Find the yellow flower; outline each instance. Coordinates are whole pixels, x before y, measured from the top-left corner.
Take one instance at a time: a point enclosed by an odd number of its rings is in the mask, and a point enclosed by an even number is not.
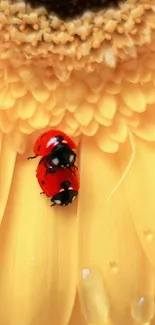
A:
[[[80,18],[64,21],[52,14],[48,14],[44,8],[34,9],[19,1],[11,3],[3,0],[0,4],[0,139],[1,147],[0,172],[0,325],[7,325],[100,325],[149,323],[154,316],[155,219],[155,210],[154,198],[155,188],[155,52],[155,0],[127,0],[117,8],[84,13]],[[80,172],[81,186],[78,200],[66,208],[50,208],[49,200],[40,196],[40,189],[35,177],[36,161],[27,161],[27,157],[31,155],[34,141],[39,134],[49,128],[62,129],[78,143],[78,163]]]

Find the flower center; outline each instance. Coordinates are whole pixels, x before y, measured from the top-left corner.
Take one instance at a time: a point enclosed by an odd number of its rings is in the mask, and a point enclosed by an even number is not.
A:
[[[64,19],[76,17],[75,16],[81,15],[86,11],[88,10],[95,11],[113,6],[117,7],[118,1],[118,0],[67,0],[68,1],[60,0],[33,0],[24,0],[28,3],[34,8],[41,7],[39,6],[44,6],[48,12],[52,12]]]

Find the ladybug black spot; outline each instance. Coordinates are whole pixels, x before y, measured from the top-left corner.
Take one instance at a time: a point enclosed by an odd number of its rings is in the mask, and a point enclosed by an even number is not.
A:
[[[43,181],[42,179],[41,184],[44,185],[45,183],[44,179]]]
[[[67,180],[61,183],[61,188],[66,189],[67,190],[71,185],[70,181]]]
[[[39,151],[41,147],[41,145],[39,145],[37,149]]]

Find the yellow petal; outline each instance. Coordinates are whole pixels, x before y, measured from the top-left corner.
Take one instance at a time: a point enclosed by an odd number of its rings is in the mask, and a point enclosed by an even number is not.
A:
[[[92,104],[85,102],[83,102],[78,108],[74,114],[75,117],[79,123],[83,126],[84,126],[88,125],[91,121],[93,117],[94,112],[94,108]]]
[[[133,131],[135,134],[136,135],[142,139],[149,141],[155,141],[155,124],[150,122],[148,123],[143,123],[139,128],[133,129]]]
[[[145,61],[145,67],[146,67],[150,70],[155,70],[155,63],[152,57],[150,56],[149,58],[149,55]]]
[[[116,99],[114,96],[106,94],[107,93],[103,93],[98,103],[98,107],[100,112],[103,116],[104,117],[108,119],[112,119],[114,116],[115,115],[117,106]]]
[[[51,92],[50,95],[49,99],[44,103],[44,109],[46,109],[48,111],[52,110],[55,106],[56,104],[56,99],[57,101],[55,92]]]
[[[17,129],[16,129],[8,135],[8,142],[12,149],[13,150],[18,153],[23,154],[25,152],[26,146],[26,139],[24,134],[22,133]]]
[[[93,91],[97,91],[97,92],[101,90],[103,87],[103,83],[101,77],[100,78],[99,74],[95,73],[89,73],[89,74],[86,79],[86,83],[88,84],[89,88],[93,90]]]
[[[132,117],[133,115],[133,111],[123,103],[120,103],[119,106],[119,110],[121,114],[127,117]]]
[[[85,320],[83,315],[81,311],[81,308],[78,295],[76,295],[76,297],[72,313],[71,318],[68,325],[87,325],[86,320]]]
[[[29,82],[26,82],[26,87],[28,90],[33,92],[33,94],[35,93],[34,97],[37,99],[38,98],[40,103],[41,102],[43,101],[43,98],[47,98],[48,97],[47,94],[47,90],[45,93],[42,89],[40,96],[39,96],[38,92],[39,94],[39,89],[41,88],[40,84],[40,80],[42,80],[42,78],[40,77],[41,79],[39,79],[39,77],[35,75],[34,77],[33,75],[33,79],[32,77]],[[44,88],[43,85],[42,88]],[[35,92],[36,89],[36,94]]]
[[[124,182],[125,186],[125,189],[130,209],[135,226],[141,243],[149,260],[150,260],[151,264],[155,266],[155,253],[154,255],[155,247],[155,224],[154,220],[155,212],[154,196],[155,188],[155,167],[154,169],[155,161],[155,157],[154,144],[146,143],[136,137],[135,141],[136,145],[136,151],[134,163],[133,163],[129,173]],[[125,153],[123,151],[122,155]]]
[[[0,89],[0,108],[3,109],[7,109],[11,107],[13,107],[13,104],[14,106],[16,100],[12,94],[11,93],[11,92],[8,87],[2,87],[4,88]]]
[[[110,139],[110,135],[109,133],[106,129],[100,128],[99,132],[97,134],[96,138],[97,144],[101,150],[107,153],[116,153],[118,151],[119,147],[118,143],[114,140],[111,137]]]
[[[23,65],[19,68],[18,67],[18,72],[20,76],[23,80],[24,82],[28,84],[30,82],[34,75],[32,67],[28,67]]]
[[[68,97],[66,99],[65,106],[70,112],[74,112],[79,105],[87,98],[87,94],[89,93],[89,89],[87,85],[82,81],[77,79],[72,85],[71,91],[71,93],[69,88]]]
[[[151,80],[152,76],[152,72],[144,67],[140,67],[142,68],[141,77],[141,81],[142,83],[149,82]]]
[[[99,111],[97,110],[95,110],[94,113],[95,114],[94,119],[100,124],[106,126],[110,126],[112,124],[112,120],[107,118],[103,117]]]
[[[15,98],[23,97],[27,92],[26,86],[25,85],[20,82],[22,81],[18,81],[18,82],[11,83],[10,88],[10,90],[12,94]]]
[[[24,99],[22,98],[18,99],[16,103],[16,105],[18,112],[19,116],[23,119],[26,119],[31,117],[34,113],[36,109],[37,105],[37,104],[36,100],[32,97],[30,93],[28,93],[25,97],[24,95]]]
[[[28,120],[24,121],[26,120],[19,120],[18,123],[19,127],[19,131],[20,131],[25,134],[31,134],[34,130],[35,129],[31,127]]]
[[[110,81],[106,83],[105,88],[106,89],[104,89],[106,93],[110,94],[115,95],[119,93],[120,93],[122,87],[121,83],[115,83],[111,81]]]
[[[27,325],[32,323],[38,325],[53,323],[59,325],[66,325],[70,318],[75,297],[77,276],[77,241],[76,202],[66,209],[58,208],[51,209],[49,198],[39,196],[40,189],[35,176],[36,162],[28,160],[24,157],[18,157],[15,169],[7,206],[2,225],[0,229],[0,261],[1,265],[0,272],[0,298],[1,302],[0,315],[0,323],[9,325],[20,324]],[[6,174],[5,179],[10,176]]]
[[[123,118],[120,118],[122,117],[118,115],[114,122],[114,125],[109,128],[109,132],[110,138],[117,142],[123,143],[126,140],[128,132],[126,123]]]
[[[154,297],[155,296],[151,295],[140,297],[134,301],[131,307],[131,313],[134,320],[138,323],[147,324],[145,323],[150,323],[150,321],[154,318],[155,308]],[[153,283],[152,284],[153,286]]]
[[[133,132],[139,137],[145,140],[150,141],[154,141],[155,137],[155,115],[154,104],[148,104],[147,107],[147,111],[141,115],[141,119],[139,121],[138,128],[137,126],[135,130],[133,127]]]
[[[146,103],[149,104],[155,103],[155,95],[154,86],[150,83],[144,83],[146,84],[142,85],[142,89],[145,99]]]
[[[79,291],[80,301],[83,313],[88,323],[95,324],[103,324],[104,322],[106,325],[109,317],[110,306],[109,301],[105,287],[103,284],[103,280],[102,275],[93,268],[91,269],[86,268],[82,270],[81,274],[81,278],[79,282]]]
[[[79,124],[76,120],[73,115],[68,112],[66,112],[65,115],[65,120],[68,126],[72,128],[74,130],[76,130],[78,128]]]
[[[43,78],[43,83],[46,88],[50,91],[51,91],[55,90],[59,83],[59,81],[54,75],[49,78]]]
[[[15,124],[15,121],[19,118],[19,114],[17,104],[17,100],[15,104],[12,108],[11,108],[5,111],[5,113],[9,119],[9,120]]]
[[[135,114],[131,117],[126,118],[126,121],[129,126],[129,127],[133,128],[131,127],[138,129],[140,124],[140,115],[139,117],[137,113],[137,115]]]
[[[20,78],[17,72],[18,71],[9,66],[7,66],[5,73],[5,77],[8,83],[13,84],[11,83],[18,82]]]
[[[2,111],[0,111],[0,129],[5,133],[10,133],[13,129],[15,125],[15,123],[8,118],[7,114],[3,114],[5,113]]]
[[[92,103],[97,103],[97,102],[99,98],[99,93],[97,93],[89,92],[87,95],[87,99],[86,97],[87,102]]]
[[[119,172],[120,161],[114,159],[113,156],[104,154],[98,149],[93,141],[83,139],[81,146],[80,166],[81,174],[81,179],[86,181],[81,183],[78,208],[79,228],[79,276],[83,269],[93,268],[102,273],[104,289],[109,299],[109,307],[112,306],[113,324],[118,324],[120,318],[122,323],[126,325],[128,317],[128,322],[132,324],[132,317],[130,311],[130,307],[139,296],[150,295],[154,293],[153,278],[153,271],[144,254],[135,230],[122,184],[111,199],[107,204],[107,198],[120,179],[121,175]],[[139,205],[135,205],[135,202],[139,202],[142,211],[144,204],[145,198],[140,199],[138,195],[137,188],[133,191],[133,187],[129,186],[128,193],[135,193],[130,195],[136,199],[130,201],[133,213]],[[90,281],[90,286],[94,287],[95,293],[101,296],[98,290],[98,285]],[[87,295],[87,301],[88,305],[87,310],[95,297]],[[146,220],[148,220],[148,212],[144,211]],[[137,181],[136,174],[134,174],[135,181],[134,186]],[[123,162],[126,156],[122,156]],[[90,315],[87,311],[87,318]],[[104,300],[102,300],[104,310]],[[152,198],[154,192],[152,190]],[[93,322],[95,325],[95,317]]]
[[[81,126],[79,128],[83,134],[88,135],[86,136],[91,136],[95,135],[98,130],[99,126],[97,122],[93,120],[85,127]]]
[[[137,84],[139,82],[140,76],[140,72],[138,70],[138,69],[134,71],[128,71],[126,74],[126,78],[125,79],[130,82],[134,84]]]
[[[41,85],[36,88],[32,89],[32,94],[34,97],[38,102],[43,103],[49,98],[50,94],[48,90],[42,85]]]
[[[62,120],[62,121],[59,125],[59,126],[56,125],[57,128],[61,130],[67,134],[72,137],[75,136],[75,135],[78,130],[73,131],[75,130],[73,129],[64,122],[64,120]]]
[[[54,126],[60,125],[59,124],[62,120],[64,116],[64,111],[63,113],[58,115],[59,116],[51,116],[50,120],[49,125],[53,127]]]
[[[62,114],[63,113],[64,114],[65,113],[65,109],[64,105],[59,105],[61,106],[57,106],[52,109],[52,115],[54,116],[58,116]]]
[[[49,122],[50,118],[49,113],[41,108],[39,107],[37,107],[36,111],[33,115],[29,120],[30,125],[34,128],[37,129],[43,128],[47,126]]]
[[[3,135],[3,133],[0,129],[0,153],[1,151],[2,141]]]
[[[11,184],[13,175],[16,158],[16,153],[9,144],[6,135],[3,134],[1,141],[2,145],[1,144],[0,157],[1,157],[0,162],[0,221],[1,223],[6,206],[9,194]]]
[[[121,96],[124,101],[125,104],[134,111],[139,112],[144,112],[146,108],[146,104],[144,95],[142,91],[138,85],[134,84],[134,86],[132,83],[128,83],[124,85],[124,88],[121,93]]]

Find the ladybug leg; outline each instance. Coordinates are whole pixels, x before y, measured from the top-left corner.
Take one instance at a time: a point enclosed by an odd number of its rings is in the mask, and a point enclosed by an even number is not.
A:
[[[45,192],[41,192],[40,195],[44,194],[48,197],[49,197]]]
[[[52,205],[49,205],[52,207],[56,205],[55,201]]]
[[[39,156],[37,155],[33,156],[31,156],[27,158],[28,160],[33,159],[34,159]]]
[[[74,166],[77,171],[78,169],[79,168],[75,165],[72,165]]]
[[[76,175],[75,174],[74,170],[73,172],[71,165],[68,169],[72,172],[72,174]],[[77,171],[78,169],[78,167],[74,165],[73,166]]]
[[[73,175],[74,174],[75,176],[75,172],[71,169],[70,169]]]
[[[72,170],[72,166],[68,166],[67,169],[71,171],[71,173],[75,175],[74,171]]]

